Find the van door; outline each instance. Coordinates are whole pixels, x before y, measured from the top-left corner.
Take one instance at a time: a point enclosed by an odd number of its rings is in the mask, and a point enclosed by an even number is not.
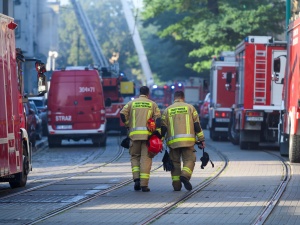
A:
[[[51,92],[49,92],[49,102],[51,105],[51,117],[52,117],[51,121],[54,121],[55,129],[59,130],[64,129],[74,129],[73,125],[77,118],[75,111],[76,100],[75,93],[75,78],[72,71],[64,71],[53,74],[51,88]]]
[[[76,112],[77,116],[76,123],[77,121],[76,129],[98,129],[100,126],[100,120],[101,116],[100,113],[102,106],[103,108],[103,103],[102,88],[100,87],[101,83],[100,78],[96,72],[97,71],[88,71],[82,70],[84,71],[77,71],[76,78]]]

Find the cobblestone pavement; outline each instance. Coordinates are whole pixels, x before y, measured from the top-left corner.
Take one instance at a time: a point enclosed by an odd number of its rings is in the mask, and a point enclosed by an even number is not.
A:
[[[151,224],[204,224],[208,225],[221,224],[253,224],[259,214],[264,208],[281,181],[283,173],[283,166],[277,158],[260,150],[242,150],[228,142],[214,142],[207,140],[207,150],[215,164],[215,167],[220,168],[223,162],[212,149],[214,148],[225,154],[229,160],[229,166],[222,175],[210,185],[154,222]],[[72,209],[38,224],[136,224],[163,208],[168,202],[176,200],[186,192],[184,188],[179,192],[174,192],[171,183],[170,174],[161,168],[151,174],[150,183],[151,192],[145,193],[133,190],[133,184],[119,189],[106,195]],[[292,171],[292,177],[281,199],[270,217],[266,220],[265,224],[300,224],[300,195],[299,191],[300,171],[300,165],[291,165]],[[130,177],[130,158],[127,151],[118,162],[104,168],[102,173],[114,179],[113,174],[127,171],[124,175]],[[211,175],[214,171],[208,163],[204,170],[200,169],[200,161],[201,151],[198,151],[196,165],[191,182],[194,187]],[[162,153],[154,158],[153,169],[161,164]],[[279,155],[278,149],[271,152]]]

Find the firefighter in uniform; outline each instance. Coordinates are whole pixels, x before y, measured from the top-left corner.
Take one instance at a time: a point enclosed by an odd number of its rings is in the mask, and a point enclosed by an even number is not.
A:
[[[147,140],[154,130],[148,130],[147,125],[148,120],[152,118],[156,124],[156,129],[160,134],[160,126],[161,114],[157,104],[149,99],[149,88],[146,86],[142,86],[140,89],[140,94],[138,98],[131,101],[126,104],[123,108],[120,113],[121,119],[122,121],[128,129],[129,134],[130,142],[129,152],[131,156],[131,164],[135,190],[141,190],[145,192],[151,191],[148,186],[150,176],[150,172],[152,164],[152,158],[154,157],[148,154]]]
[[[174,103],[167,108],[164,112],[162,116],[161,125],[161,136],[166,138],[166,142],[170,149],[170,157],[174,165],[174,168],[171,172],[172,180],[172,184],[175,191],[180,191],[183,183],[185,188],[188,190],[192,190],[192,186],[189,180],[190,180],[195,166],[196,158],[194,146],[196,141],[201,142],[200,146],[205,147],[205,143],[204,134],[201,128],[198,114],[195,108],[191,105],[184,102],[184,93],[181,91],[176,91],[174,94]],[[181,170],[181,157],[183,162],[183,167]]]

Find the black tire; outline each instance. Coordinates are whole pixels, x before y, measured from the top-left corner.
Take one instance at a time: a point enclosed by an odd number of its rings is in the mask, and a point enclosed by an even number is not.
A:
[[[210,138],[214,141],[217,141],[218,140],[218,136],[217,136],[215,131],[214,130],[214,125],[212,125],[212,126],[209,130],[210,134]]]
[[[28,158],[27,156],[23,156],[23,168],[22,172],[16,174],[14,179],[10,181],[9,182],[11,188],[25,187],[24,186],[26,185],[29,172],[29,163]],[[24,146],[23,147],[24,149]]]
[[[36,140],[41,140],[43,135],[42,136],[42,132],[37,132],[36,135]]]
[[[59,147],[61,145],[61,141],[62,141],[60,137],[58,137],[48,136],[48,147],[50,148]]]
[[[238,145],[239,143],[239,136],[235,129],[234,121],[233,116],[231,116],[230,121],[228,127],[228,139],[233,143],[231,144]]]
[[[107,134],[106,133],[102,135],[100,139],[101,141],[100,140],[100,145],[101,147],[105,147],[106,145],[107,138]]]
[[[280,155],[283,156],[289,156],[289,142],[287,141],[283,141],[285,142],[280,142],[279,145]]]
[[[290,135],[289,140],[289,159],[291,163],[300,163],[300,135]]]
[[[106,133],[102,135],[100,135],[98,136],[93,138],[92,140],[93,144],[93,146],[98,147],[102,147],[106,146],[107,135]]]

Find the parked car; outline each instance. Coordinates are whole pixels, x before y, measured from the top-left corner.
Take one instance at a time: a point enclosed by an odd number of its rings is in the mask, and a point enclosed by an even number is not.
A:
[[[34,110],[30,108],[30,103],[28,102],[24,103],[23,103],[25,115],[26,117],[26,129],[28,134],[29,140],[32,145],[32,147],[35,147],[36,141],[36,129],[37,123]]]
[[[41,114],[37,108],[34,102],[35,101],[29,101],[30,107],[34,112],[35,113],[36,121],[36,138],[37,140],[41,140],[43,135],[42,124]]]
[[[206,129],[208,124],[209,116],[210,99],[210,93],[208,93],[205,97],[205,98],[201,106],[200,107],[200,111],[199,115],[200,119],[200,122],[202,129]]]
[[[43,136],[47,136],[48,134],[48,124],[47,119],[48,121],[47,110],[47,99],[44,97],[29,97],[29,100],[34,102],[36,106],[39,111],[40,116],[42,120],[42,126]]]

